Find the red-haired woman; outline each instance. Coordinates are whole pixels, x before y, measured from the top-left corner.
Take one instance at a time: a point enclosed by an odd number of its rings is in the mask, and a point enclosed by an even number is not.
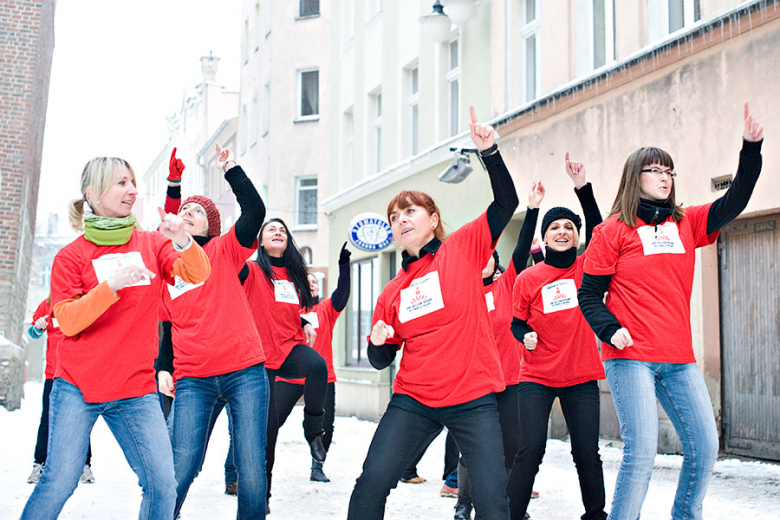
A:
[[[430,196],[418,191],[402,191],[389,202],[387,214],[395,239],[403,249],[402,269],[384,288],[376,303],[368,350],[370,363],[378,369],[388,366],[402,347],[404,354],[394,384],[394,394],[378,426],[350,500],[348,518],[355,520],[383,519],[386,499],[406,468],[442,426],[446,426],[455,438],[472,478],[472,493],[475,506],[484,519],[506,520],[508,515],[502,442],[495,393],[504,390],[503,376],[483,292],[481,272],[490,257],[498,239],[518,204],[514,185],[494,142],[493,128],[478,123],[472,106],[471,136],[487,166],[494,198],[487,211],[446,238],[438,208]]]

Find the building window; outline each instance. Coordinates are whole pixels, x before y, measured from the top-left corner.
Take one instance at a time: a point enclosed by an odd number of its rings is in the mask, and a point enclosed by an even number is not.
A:
[[[263,92],[263,102],[262,125],[262,135],[264,136],[268,133],[269,129],[270,117],[270,84],[268,83],[264,85]]]
[[[455,39],[449,43],[449,69],[446,78],[448,82],[448,92],[449,106],[448,110],[449,118],[449,136],[457,135],[459,128],[460,84],[459,86],[460,72],[459,40]]]
[[[44,264],[42,267],[40,285],[43,288],[50,288],[51,272],[51,264]]]
[[[374,305],[379,293],[379,264],[377,256],[369,259],[353,262],[351,266],[352,272],[352,292],[347,309],[346,360],[347,365],[358,365],[369,366],[367,351],[367,343],[366,338],[370,333]]]
[[[299,92],[300,96],[299,115],[299,119],[316,118],[319,114],[319,70],[309,70],[299,72]]]
[[[252,114],[251,126],[250,137],[250,142],[253,147],[257,143],[259,124],[259,110],[257,96],[252,98],[252,106],[251,110]]]
[[[523,25],[520,31],[520,35],[524,43],[524,51],[523,53],[525,62],[524,73],[524,102],[531,101],[537,97],[539,81],[539,40],[541,32],[541,23],[539,13],[539,0],[523,0]]]
[[[592,55],[592,69],[597,69],[615,60],[614,50],[615,46],[614,35],[614,0],[592,0],[592,9],[593,31],[592,46],[593,50]]]
[[[344,134],[344,145],[342,170],[343,174],[342,185],[342,189],[351,185],[353,181],[354,142],[354,117],[352,107],[350,109],[344,112],[343,128]]]
[[[370,146],[373,153],[368,154],[369,160],[371,161],[370,170],[374,173],[381,171],[381,152],[382,122],[382,96],[381,89],[370,96],[371,100],[370,106],[372,107],[370,114],[374,117],[370,126],[372,134],[369,139]]]
[[[701,19],[700,4],[700,0],[650,0],[649,5],[649,9],[650,15],[649,19],[650,25],[649,36],[651,44],[656,41],[664,38],[668,35],[692,26]]]
[[[242,45],[242,60],[245,66],[248,62],[249,56],[250,37],[249,22],[248,18],[244,23],[244,29]]]
[[[301,177],[296,179],[295,226],[317,227],[317,207],[318,203],[317,196],[317,188],[318,182],[316,177]]]
[[[319,0],[299,0],[299,18],[317,16],[320,14],[320,4]]]
[[[409,77],[410,95],[409,99],[410,121],[410,130],[411,148],[410,146],[411,155],[416,155],[419,150],[419,71],[417,65],[411,69]]]
[[[354,38],[355,24],[355,0],[343,0],[342,5],[342,20],[343,28],[342,26],[343,42],[346,43]]]
[[[307,246],[304,246],[299,249],[304,260],[306,266],[311,266],[312,264],[312,252],[311,248]]]

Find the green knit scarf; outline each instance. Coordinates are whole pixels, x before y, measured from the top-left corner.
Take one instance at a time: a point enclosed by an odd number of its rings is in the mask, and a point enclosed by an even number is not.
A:
[[[84,217],[84,221],[85,239],[97,245],[103,246],[108,245],[122,245],[127,243],[130,239],[137,219],[133,213],[128,216],[123,218],[111,218],[94,215],[88,215]]]

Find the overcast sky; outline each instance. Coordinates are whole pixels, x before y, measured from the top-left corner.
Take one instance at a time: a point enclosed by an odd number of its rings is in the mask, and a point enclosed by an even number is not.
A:
[[[60,212],[60,232],[67,231],[66,206],[69,200],[79,196],[79,177],[84,164],[94,156],[118,156],[128,160],[138,175],[142,174],[167,142],[166,118],[180,109],[183,96],[192,94],[201,77],[199,57],[212,53],[221,59],[216,81],[232,90],[239,89],[241,0],[58,0],[55,15],[55,44],[51,74],[38,206],[38,226],[46,225],[49,212]]]

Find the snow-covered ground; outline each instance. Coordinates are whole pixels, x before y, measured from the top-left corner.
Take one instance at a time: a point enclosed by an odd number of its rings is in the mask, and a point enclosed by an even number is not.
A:
[[[345,518],[350,494],[360,470],[376,424],[347,417],[337,417],[334,440],[324,470],[332,482],[325,484],[309,482],[310,459],[300,425],[303,415],[297,407],[280,432],[271,505],[272,517],[281,520],[308,520],[324,518]],[[104,422],[99,419],[92,433],[94,484],[81,484],[65,506],[60,519],[127,519],[136,518],[141,495],[137,480]],[[709,520],[757,519],[776,520],[780,517],[780,465],[724,458],[717,463],[714,478],[704,504],[704,516]],[[28,383],[22,409],[10,413],[0,406],[0,519],[17,519],[34,487],[25,482],[30,471],[40,413],[41,383]],[[530,505],[529,511],[534,520],[573,520],[582,514],[578,483],[568,443],[551,439],[547,446],[547,453],[534,487],[542,495]],[[439,435],[418,466],[419,474],[429,481],[420,485],[401,484],[391,493],[387,506],[386,519],[451,519],[455,499],[439,497],[444,449],[444,435]],[[223,462],[228,449],[227,420],[222,413],[212,438],[203,471],[191,488],[182,513],[183,520],[235,518],[236,499],[224,494]],[[669,519],[681,456],[659,456],[641,517],[650,519]],[[609,506],[622,450],[605,442],[601,448]]]

